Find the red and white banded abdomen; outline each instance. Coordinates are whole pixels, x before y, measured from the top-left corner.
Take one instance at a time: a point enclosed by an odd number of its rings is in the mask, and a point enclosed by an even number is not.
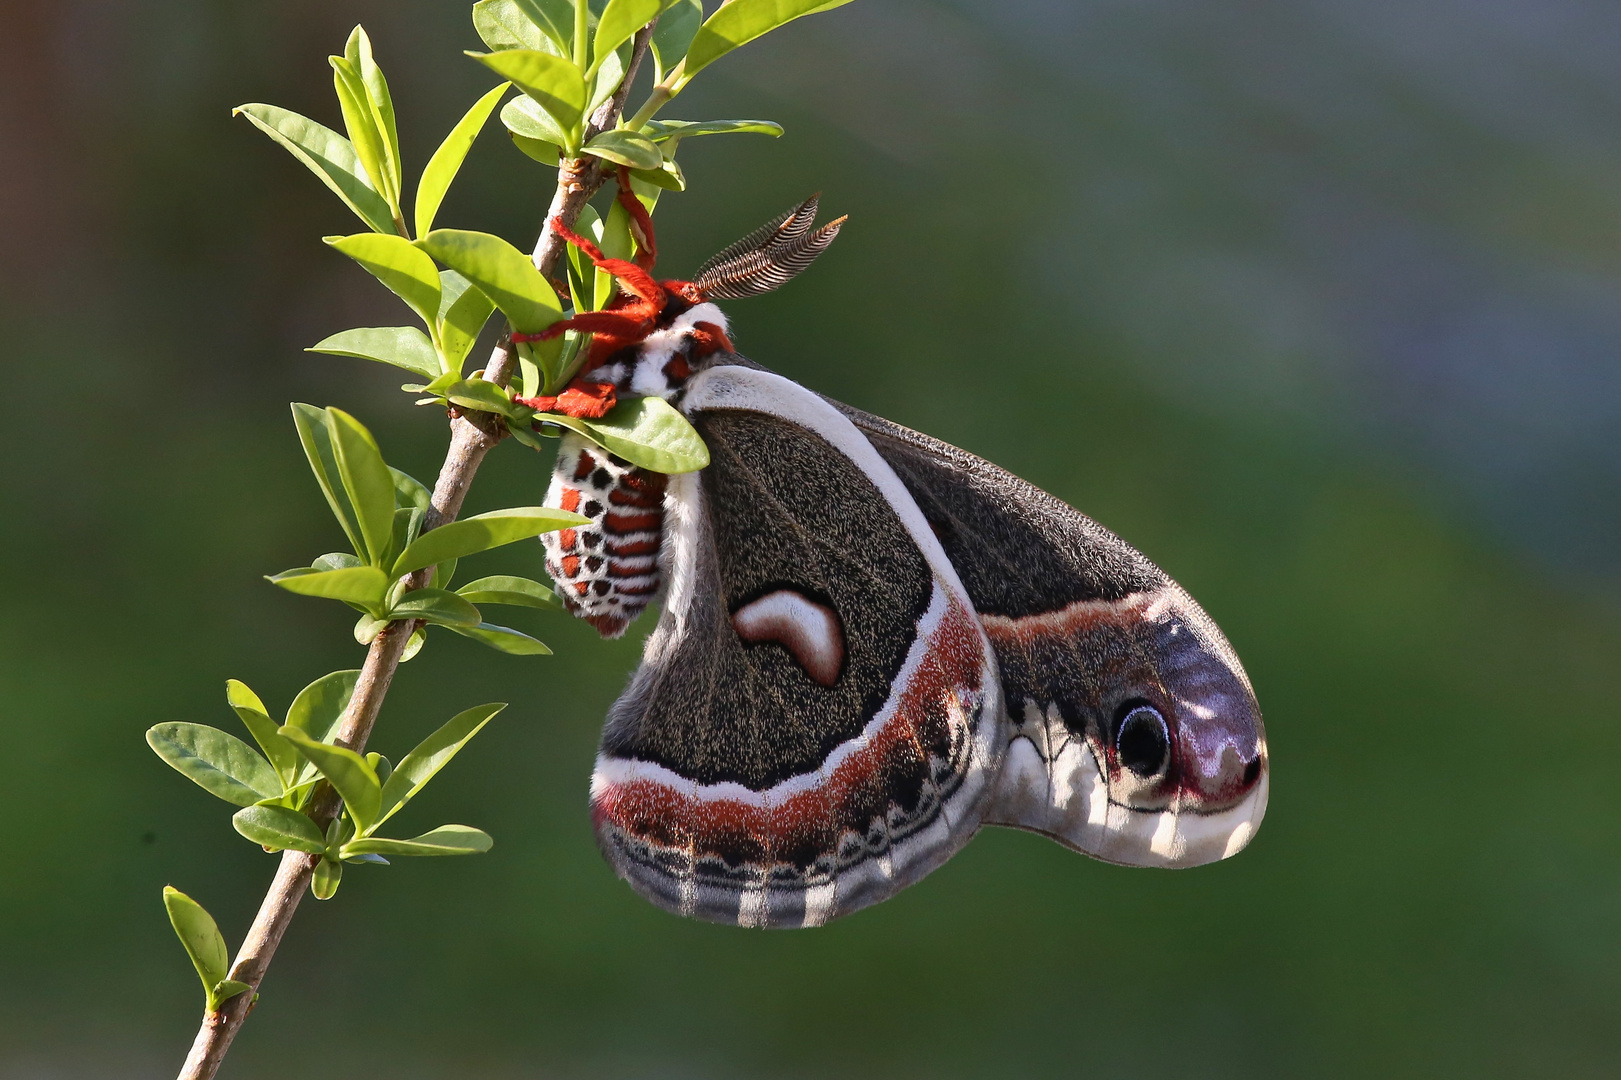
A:
[[[665,475],[635,467],[575,434],[564,433],[544,505],[579,513],[590,519],[590,523],[542,535],[547,568],[565,605],[607,637],[618,637],[655,597],[660,585],[658,558],[663,535]]]

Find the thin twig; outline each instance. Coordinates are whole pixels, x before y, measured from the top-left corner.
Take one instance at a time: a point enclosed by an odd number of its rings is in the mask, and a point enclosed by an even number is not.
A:
[[[219,1010],[206,1014],[177,1080],[212,1080],[254,1002],[260,984],[322,856],[285,850],[274,878],[230,971],[230,978],[248,984],[251,989],[224,1002]],[[506,434],[499,421],[485,414],[469,413],[451,416],[451,442],[437,480],[425,530],[455,520],[483,458]],[[364,749],[416,622],[392,622],[372,641],[350,702],[339,722],[334,742],[359,752]],[[554,198],[535,253],[537,267],[548,277],[563,249],[549,225],[555,215],[569,225],[606,177],[594,159],[564,161]],[[622,86],[591,118],[588,138],[617,124],[631,82],[651,39],[651,24],[636,35],[633,57]],[[324,783],[311,803],[310,816],[322,830],[341,811],[341,799]],[[516,354],[504,334],[485,376],[503,384],[510,379]],[[420,588],[431,578],[432,567],[413,574],[407,587]]]

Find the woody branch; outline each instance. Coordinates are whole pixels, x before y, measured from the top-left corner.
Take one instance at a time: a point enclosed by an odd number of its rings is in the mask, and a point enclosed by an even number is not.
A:
[[[230,978],[251,987],[206,1014],[177,1080],[212,1080],[254,1002],[257,990],[310,882],[321,856],[288,850],[282,854],[278,869],[230,970]],[[499,419],[487,414],[468,412],[450,417],[451,440],[434,489],[425,531],[455,519],[485,455],[506,435]],[[363,751],[416,622],[404,620],[390,625],[372,641],[349,704],[339,721],[335,744],[358,752]],[[557,186],[545,219],[559,218],[571,227],[583,207],[608,176],[597,158],[577,158],[560,162]],[[654,24],[647,25],[635,35],[632,56],[619,90],[590,117],[584,141],[618,124],[627,97],[652,36]],[[486,369],[485,378],[501,385],[509,383],[517,359],[507,327]],[[544,277],[551,276],[565,243],[546,225],[534,249],[534,262]],[[343,808],[337,793],[324,783],[311,804],[310,816],[323,831]],[[412,575],[408,588],[426,586],[432,567]]]

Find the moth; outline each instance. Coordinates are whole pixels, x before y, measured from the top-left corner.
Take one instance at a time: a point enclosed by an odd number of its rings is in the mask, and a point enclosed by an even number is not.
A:
[[[1189,595],[1130,545],[1049,494],[963,450],[822,396],[738,354],[716,300],[756,295],[785,283],[828,247],[845,219],[815,229],[815,196],[715,256],[692,281],[655,281],[651,222],[634,197],[625,200],[640,233],[638,261],[612,260],[555,221],[552,226],[620,281],[622,294],[612,307],[555,325],[594,333],[586,368],[565,393],[535,406],[598,416],[622,393],[664,396],[705,438],[712,461],[701,471],[668,477],[635,467],[571,433],[563,434],[545,503],[585,514],[589,524],[543,536],[548,569],[565,604],[606,636],[618,636],[655,599],[662,606],[638,669],[607,717],[590,789],[591,818],[605,859],[640,895],[677,914],[744,926],[811,927],[888,898],[943,863],[986,824],[1032,830],[1103,861],[1180,868],[1226,858],[1247,845],[1265,812],[1269,777],[1263,723],[1249,679],[1223,633]]]

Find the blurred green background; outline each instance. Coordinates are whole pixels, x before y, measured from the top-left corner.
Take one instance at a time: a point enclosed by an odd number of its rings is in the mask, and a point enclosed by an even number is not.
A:
[[[1621,10],[1604,0],[865,0],[784,30],[711,68],[669,115],[779,119],[787,137],[703,139],[682,152],[692,190],[660,203],[661,270],[677,274],[814,189],[851,223],[828,255],[783,293],[730,305],[741,350],[813,388],[967,447],[1044,486],[1125,536],[1187,586],[1222,624],[1248,666],[1267,718],[1274,773],[1270,814],[1251,849],[1228,863],[1179,874],[1105,867],[1034,836],[992,829],[918,888],[818,932],[754,932],[682,922],[637,899],[597,857],[584,798],[600,719],[636,662],[639,634],[609,645],[562,615],[525,621],[558,655],[513,660],[443,634],[399,676],[372,746],[395,757],[454,711],[490,699],[513,704],[406,815],[409,826],[468,821],[497,837],[490,856],[355,869],[333,903],[305,902],[223,1074],[427,1077],[1614,1076],[1621,1070],[1621,814],[1617,814],[1621,651]],[[146,726],[175,718],[232,726],[222,684],[241,677],[278,710],[310,678],[361,662],[344,615],[260,580],[339,543],[295,440],[287,401],[341,405],[373,428],[393,463],[431,480],[446,441],[442,417],[410,407],[390,370],[300,351],[334,330],[399,321],[394,299],[318,237],[358,227],[323,187],[228,109],[265,100],[336,122],[326,58],[363,21],[392,80],[410,171],[491,79],[458,51],[478,46],[461,0],[25,0],[0,6],[0,349],[13,403],[0,427],[0,712],[7,764],[0,803],[0,1075],[31,1078],[172,1076],[197,1025],[199,988],[162,915],[160,886],[185,888],[239,941],[275,864],[232,832],[225,807],[172,773],[141,742]],[[532,242],[552,179],[490,129],[440,220]],[[539,501],[549,463],[507,443],[479,475],[469,509]],[[542,572],[538,544],[485,555],[463,573]]]

